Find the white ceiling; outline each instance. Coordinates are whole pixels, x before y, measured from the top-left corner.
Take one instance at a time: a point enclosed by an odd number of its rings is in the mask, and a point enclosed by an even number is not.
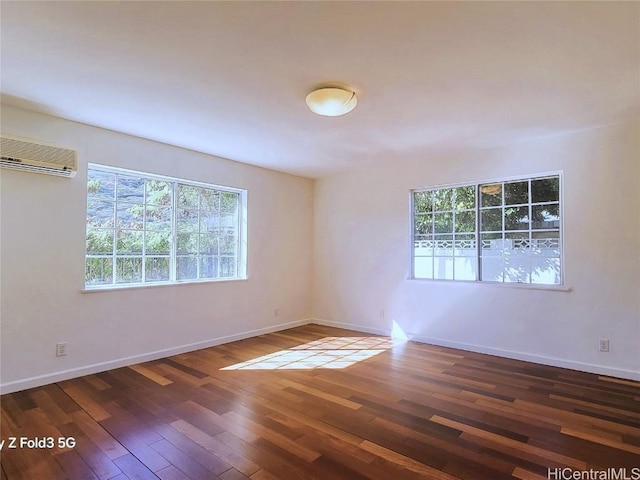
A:
[[[143,2],[15,2],[1,1],[1,85],[3,102],[251,164],[310,177],[317,177],[397,161],[502,145],[559,133],[634,120],[640,116],[640,2]],[[343,84],[356,90],[360,101],[354,112],[338,118],[317,117],[308,110],[303,99],[314,87],[329,83]]]

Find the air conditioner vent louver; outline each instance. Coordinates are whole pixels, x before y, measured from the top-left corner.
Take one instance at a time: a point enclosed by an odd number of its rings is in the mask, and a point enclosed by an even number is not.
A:
[[[77,154],[75,150],[23,139],[2,135],[0,138],[0,165],[6,168],[69,177],[73,177],[77,172]]]

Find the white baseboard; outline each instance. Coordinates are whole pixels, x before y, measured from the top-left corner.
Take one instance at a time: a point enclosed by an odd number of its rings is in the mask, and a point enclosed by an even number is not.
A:
[[[326,326],[351,330],[367,333],[386,336],[391,336],[391,331],[389,330],[373,328],[367,326],[334,321],[321,319],[312,319],[310,323]]]
[[[303,319],[239,333],[210,339],[203,341],[183,345],[132,356],[116,359],[108,361],[32,377],[11,382],[0,384],[0,394],[5,394],[37,387],[82,376],[89,375],[113,369],[154,360],[197,350],[235,341],[258,336],[312,323],[312,319]]]
[[[409,340],[429,344],[508,358],[539,364],[564,368],[585,372],[627,379],[636,381],[640,381],[640,372],[636,371],[574,361],[530,353],[507,350],[460,342],[428,337],[407,333]],[[362,325],[318,319],[314,319],[310,322],[317,324],[381,335],[390,336],[391,330],[373,328]]]
[[[375,328],[369,326],[314,318],[294,321],[220,337],[198,342],[94,364],[32,377],[11,382],[0,384],[0,394],[6,394],[87,375],[167,357],[261,335],[283,330],[311,323],[379,335],[390,336],[391,330]],[[632,380],[640,381],[640,372],[585,363],[528,353],[500,349],[465,343],[408,334],[410,340],[434,345],[481,353],[546,365]]]

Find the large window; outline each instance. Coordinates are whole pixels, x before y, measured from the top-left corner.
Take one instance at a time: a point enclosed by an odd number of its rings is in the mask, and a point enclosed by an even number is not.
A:
[[[413,242],[413,278],[502,282],[557,285],[562,283],[560,175],[538,177],[451,187],[412,191]]]
[[[85,287],[90,288],[147,284],[174,283],[222,279],[244,278],[243,228],[245,191],[225,188],[90,164],[88,171]]]

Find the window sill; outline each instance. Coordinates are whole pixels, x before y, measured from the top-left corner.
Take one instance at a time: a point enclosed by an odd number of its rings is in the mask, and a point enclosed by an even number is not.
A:
[[[240,282],[248,280],[247,276],[242,278],[209,279],[205,280],[183,282],[163,283],[130,284],[122,285],[112,285],[91,287],[89,288],[85,287],[81,289],[81,293],[94,293],[114,291],[121,291],[143,289],[163,287],[175,287],[201,285],[206,284],[221,283]]]
[[[554,292],[563,292],[567,293],[573,291],[573,287],[566,285],[524,284],[526,283],[505,282],[476,281],[466,280],[457,280],[435,279],[411,278],[410,276],[409,281],[444,284],[448,284],[453,285],[458,284],[488,286],[503,288],[509,288],[529,290],[538,290]]]

